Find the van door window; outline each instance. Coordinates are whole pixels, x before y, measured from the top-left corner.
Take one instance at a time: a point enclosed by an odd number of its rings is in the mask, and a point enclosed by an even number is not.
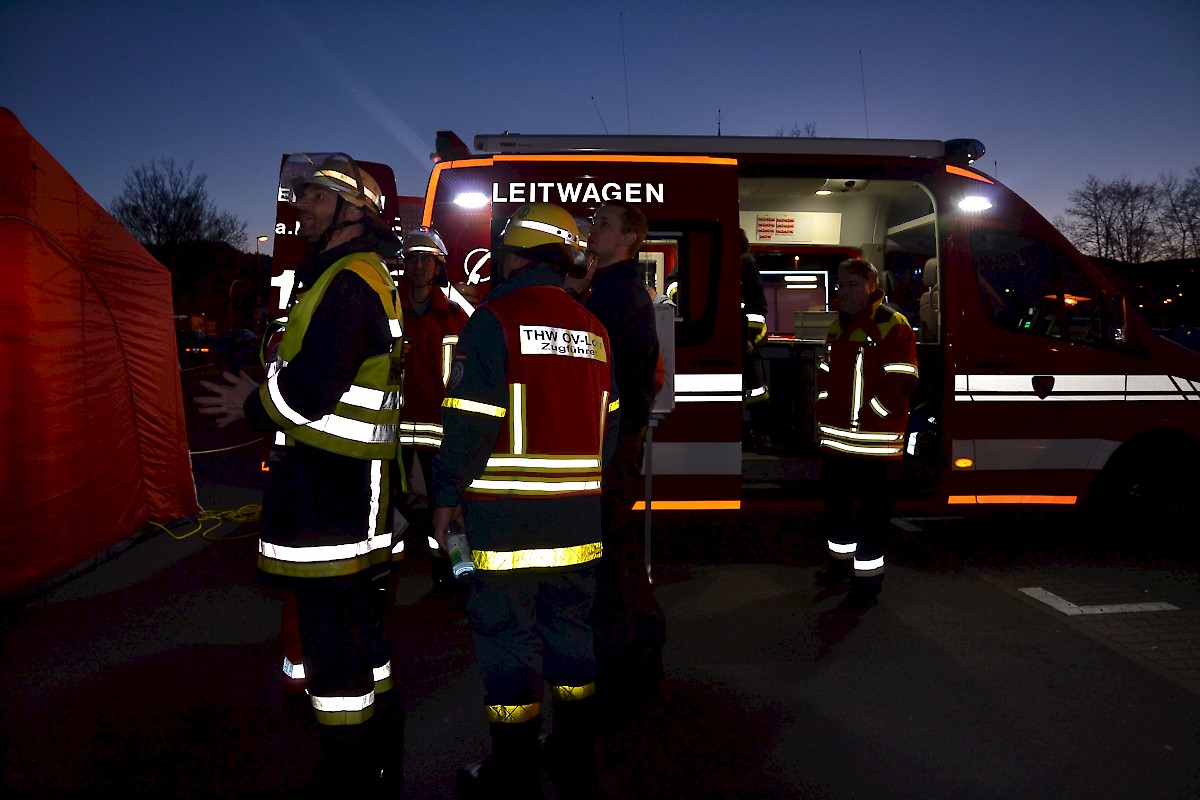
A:
[[[1041,240],[1014,231],[977,229],[971,233],[972,250],[981,302],[985,315],[997,327],[1013,332],[1103,346],[1107,341],[1103,298],[1101,292],[1079,268],[1069,255]]]

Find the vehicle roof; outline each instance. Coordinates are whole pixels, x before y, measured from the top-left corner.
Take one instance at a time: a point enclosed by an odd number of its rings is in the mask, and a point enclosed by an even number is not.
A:
[[[933,159],[945,159],[964,146],[960,142],[978,143],[973,140],[918,140],[753,136],[583,135],[531,135],[503,133],[475,135],[474,148],[479,153],[503,154],[510,153],[630,153],[730,155],[744,154],[817,155],[906,157]]]

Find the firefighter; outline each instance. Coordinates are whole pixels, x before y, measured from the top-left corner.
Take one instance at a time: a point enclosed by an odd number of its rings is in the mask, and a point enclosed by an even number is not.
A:
[[[838,265],[837,315],[829,330],[818,372],[817,413],[823,461],[824,524],[828,543],[828,565],[816,573],[817,584],[833,589],[850,582],[847,606],[861,608],[873,606],[882,587],[885,566],[884,547],[891,516],[893,472],[903,456],[909,401],[918,379],[915,335],[904,315],[883,304],[883,294],[878,288],[878,270],[868,260],[850,259]]]
[[[761,353],[761,347],[767,336],[766,312],[767,305],[762,277],[753,254],[749,251],[749,242],[744,229],[739,229],[741,255],[742,305],[744,344],[743,369],[743,400],[750,418],[751,439],[757,452],[768,453],[774,448],[769,432],[769,394]]]
[[[419,464],[428,495],[432,472],[432,460],[440,445],[442,437],[441,406],[452,356],[459,334],[469,317],[465,310],[440,290],[448,284],[446,269],[447,250],[436,230],[424,227],[410,231],[403,243],[404,280],[400,287],[405,325],[405,400],[401,415],[399,439],[402,450],[407,453],[406,464],[410,476]],[[449,565],[432,534],[431,522],[417,526],[426,534],[429,550],[433,558],[433,577],[436,588],[454,587]],[[406,510],[405,515],[411,523],[421,516],[415,497]]]
[[[460,797],[541,797],[538,769],[542,702],[547,681],[553,704],[553,728],[541,754],[562,797],[600,797],[595,746],[595,655],[588,617],[596,592],[596,565],[602,553],[600,486],[603,466],[615,447],[620,417],[610,339],[599,320],[563,290],[564,275],[584,268],[578,230],[573,218],[559,206],[539,203],[523,206],[506,222],[494,260],[501,280],[462,330],[443,407],[444,438],[433,464],[436,535],[443,546],[450,523],[463,523],[476,569],[469,582],[466,612],[483,678],[492,749],[486,761],[459,770],[457,788]]]
[[[320,731],[321,753],[315,776],[321,788],[399,790],[404,715],[392,683],[390,654],[370,579],[388,561],[391,537],[386,518],[390,463],[397,459],[396,429],[402,397],[402,316],[396,287],[380,256],[398,244],[381,217],[382,199],[377,182],[346,154],[297,154],[287,158],[280,179],[300,216],[299,234],[312,242],[297,270],[297,293],[266,382],[258,386],[249,376],[224,373],[229,384],[203,383],[213,394],[196,401],[222,427],[244,417],[253,429],[275,431],[276,451],[265,496],[257,569],[267,585],[294,592],[310,700]]]

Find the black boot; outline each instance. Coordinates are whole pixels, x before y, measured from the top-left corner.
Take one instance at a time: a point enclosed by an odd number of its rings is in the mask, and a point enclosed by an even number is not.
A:
[[[596,697],[592,696],[582,700],[556,701],[554,705],[552,732],[545,740],[542,752],[542,762],[561,800],[602,800],[608,797],[600,783],[596,745]]]
[[[372,724],[376,727],[372,743],[375,749],[375,763],[379,770],[380,782],[377,798],[399,798],[403,789],[404,736],[405,712],[400,695],[394,688],[376,695],[376,709]]]
[[[852,576],[851,562],[847,560],[830,560],[826,567],[816,571],[814,581],[819,586],[831,589],[837,588],[849,582]]]
[[[319,725],[321,751],[314,778],[314,794],[333,792],[340,794],[356,794],[360,792],[370,792],[372,797],[377,794],[380,780],[380,772],[377,760],[377,749],[371,745],[377,732],[372,719],[364,723],[351,725]]]
[[[456,782],[456,794],[459,800],[494,800],[499,797],[521,800],[541,800],[543,796],[538,768],[538,737],[541,726],[541,716],[521,723],[490,723],[493,753],[481,763],[468,765],[459,769]]]

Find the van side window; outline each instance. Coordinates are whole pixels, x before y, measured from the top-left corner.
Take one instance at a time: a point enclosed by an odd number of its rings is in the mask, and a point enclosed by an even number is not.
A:
[[[1104,299],[1100,291],[1067,254],[1043,241],[1013,231],[977,229],[971,233],[972,251],[981,303],[985,314],[996,327],[1018,333],[1099,345],[1105,344]]]

